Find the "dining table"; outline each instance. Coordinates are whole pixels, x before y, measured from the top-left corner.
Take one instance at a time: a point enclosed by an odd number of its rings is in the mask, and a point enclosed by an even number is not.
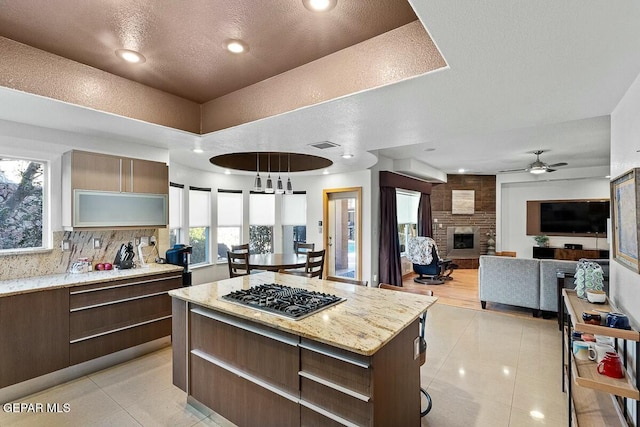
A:
[[[249,265],[250,269],[255,270],[278,271],[282,269],[295,269],[305,267],[307,258],[305,254],[285,253],[268,253],[264,254],[249,254]]]

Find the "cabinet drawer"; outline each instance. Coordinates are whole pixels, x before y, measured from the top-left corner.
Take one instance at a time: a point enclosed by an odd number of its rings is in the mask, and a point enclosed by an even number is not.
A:
[[[182,287],[182,276],[173,274],[174,275],[156,277],[139,280],[127,280],[103,283],[71,288],[70,289],[70,310],[74,311],[99,305],[107,304],[137,298],[143,296],[164,293],[170,290]]]
[[[231,422],[240,426],[300,426],[300,411],[298,403],[273,392],[214,364],[196,355],[191,354],[190,394],[198,401],[211,408]],[[224,387],[215,386],[224,383]]]
[[[338,349],[331,349],[324,353],[319,353],[318,351],[303,347],[300,351],[300,358],[301,375],[308,374],[322,379],[342,387],[352,390],[357,393],[369,396],[371,395],[371,372],[369,368],[365,367],[366,363],[366,359],[355,359],[363,364],[357,365],[351,362],[335,358],[342,353],[337,353]],[[329,355],[328,351],[336,352],[334,357]],[[301,346],[305,346],[304,342]]]
[[[301,396],[302,406],[307,402],[314,406],[326,411],[360,426],[367,426],[372,424],[373,407],[372,402],[368,402],[344,393],[334,388],[323,385],[307,378],[302,377],[300,380]]]
[[[170,335],[171,333],[171,319],[167,318],[99,336],[89,339],[70,344],[70,364],[73,365],[147,342]]]
[[[212,312],[205,309],[196,308],[191,310],[190,316],[191,334],[191,349],[199,350],[214,357],[218,360],[233,366],[239,370],[269,383],[278,388],[297,395],[298,391],[299,352],[297,345],[298,337],[235,318]]]
[[[160,295],[150,296],[128,301],[100,306],[84,310],[70,312],[70,343],[97,335],[164,317],[171,316],[171,299],[167,293]]]

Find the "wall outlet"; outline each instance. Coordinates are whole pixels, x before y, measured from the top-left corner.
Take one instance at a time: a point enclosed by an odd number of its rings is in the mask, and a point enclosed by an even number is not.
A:
[[[102,244],[102,239],[100,238],[93,238],[93,248],[96,249],[100,249]]]
[[[138,246],[140,243],[140,239],[139,237],[135,237],[134,240],[134,246]]]
[[[63,240],[61,243],[61,250],[64,251],[70,251],[71,249],[71,241],[69,240]]]
[[[373,276],[373,280],[374,282],[377,281],[377,274],[374,274]]]
[[[150,239],[148,236],[144,236],[140,238],[140,243],[144,245],[149,245]]]
[[[149,239],[149,243],[151,246],[155,246],[156,242],[156,237],[154,236],[150,236]]]

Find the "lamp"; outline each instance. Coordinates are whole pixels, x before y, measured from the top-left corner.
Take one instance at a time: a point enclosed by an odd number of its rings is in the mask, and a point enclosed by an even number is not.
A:
[[[280,163],[281,157],[279,152],[278,154],[278,159],[279,163],[278,170],[278,177],[276,185],[275,193],[278,194],[283,194],[285,191],[283,187],[283,184],[280,173],[281,171],[281,161]]]
[[[260,171],[259,164],[259,153],[256,153],[257,157],[257,174],[255,178],[254,183],[253,191],[259,192],[263,191],[261,178],[259,174],[259,169]]]
[[[268,176],[266,182],[265,193],[271,194],[275,192],[274,191],[272,180],[270,174],[270,153],[268,153]]]
[[[290,155],[288,152],[288,177],[286,187],[285,194],[289,195],[293,194],[292,184],[290,178]]]

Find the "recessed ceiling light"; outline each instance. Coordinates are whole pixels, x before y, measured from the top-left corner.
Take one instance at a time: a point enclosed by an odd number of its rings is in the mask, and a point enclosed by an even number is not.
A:
[[[309,10],[316,12],[325,12],[333,9],[337,5],[337,0],[302,0],[305,7]]]
[[[460,168],[459,170],[458,168],[458,173],[464,173],[465,171],[465,169],[464,168]]]
[[[229,169],[225,169],[224,174],[226,175],[230,175],[231,173]]]
[[[238,54],[248,52],[249,48],[247,44],[241,40],[237,39],[230,39],[225,41],[225,48],[230,52]]]
[[[323,172],[324,175],[328,175],[329,173],[328,169],[325,169]]]
[[[354,157],[354,155],[349,153],[344,153],[342,156],[342,158],[346,159],[350,159]]]
[[[132,50],[126,49],[119,49],[115,51],[116,55],[122,59],[130,63],[143,63],[147,60],[143,55],[138,52]]]
[[[199,153],[197,154],[203,153],[203,149],[198,147],[195,148],[194,147],[192,151],[195,153]]]

